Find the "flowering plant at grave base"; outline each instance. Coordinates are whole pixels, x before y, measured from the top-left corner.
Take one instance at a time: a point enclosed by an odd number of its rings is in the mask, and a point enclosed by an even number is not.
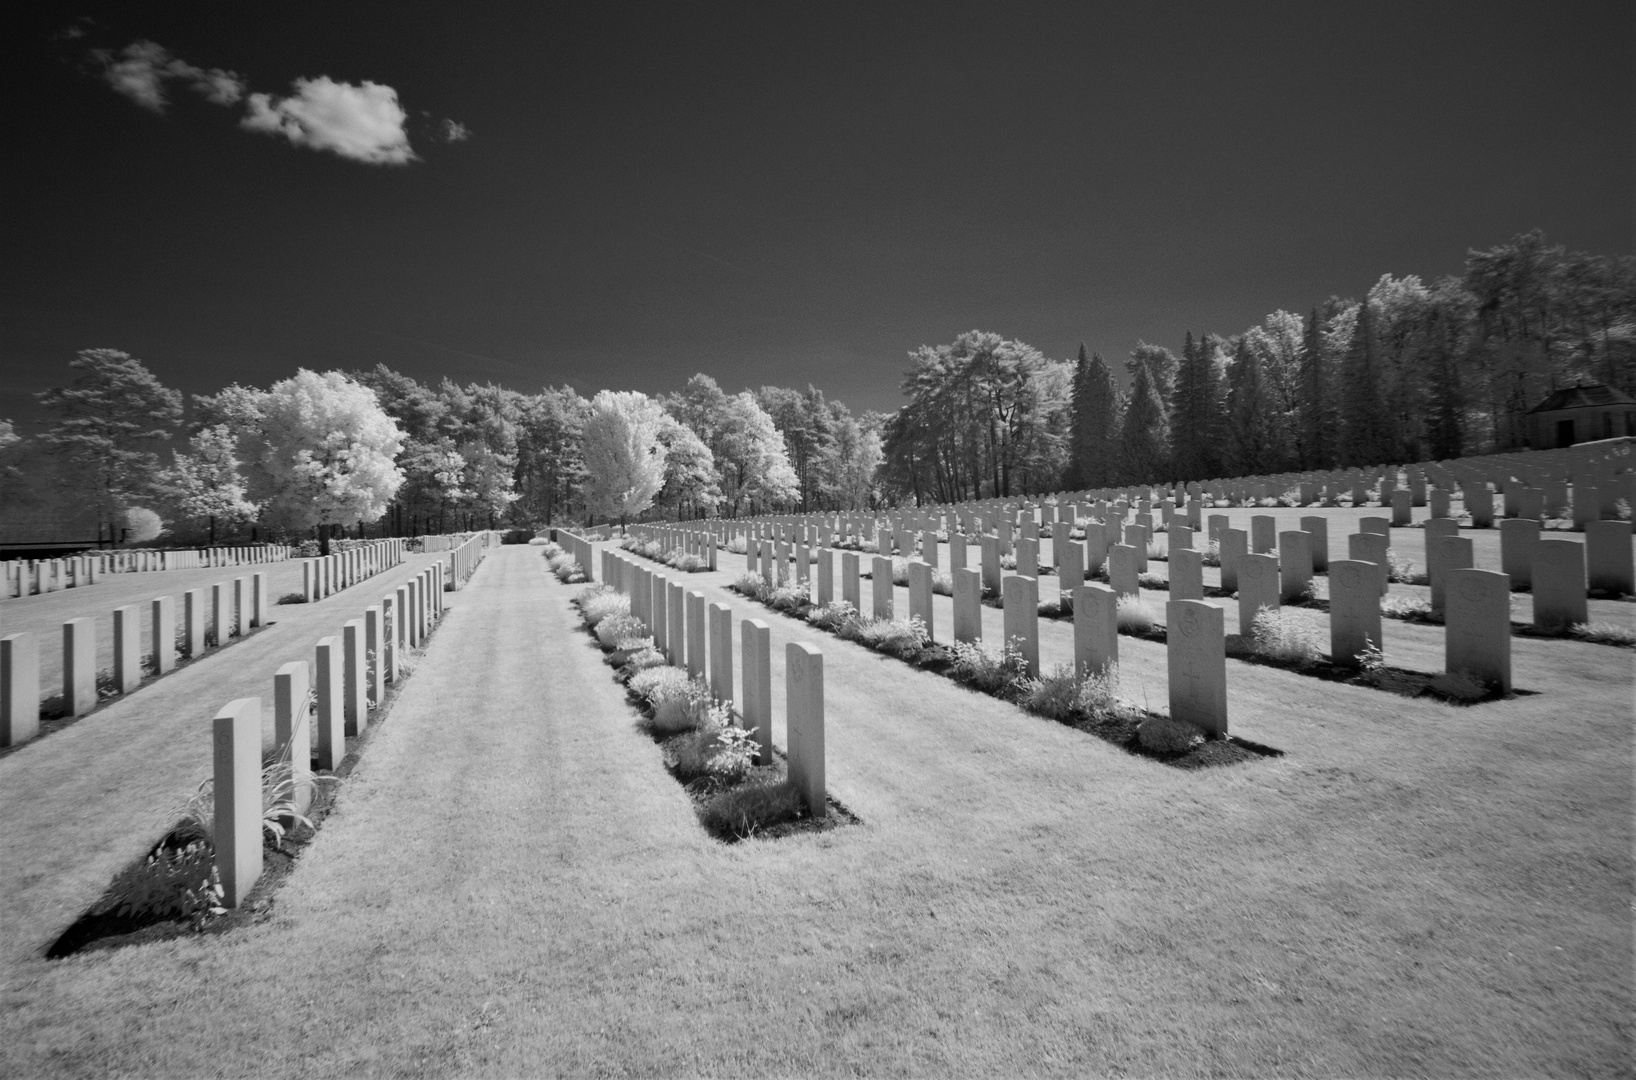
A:
[[[605,584],[592,584],[581,590],[574,600],[588,626],[595,630],[603,620],[611,616],[630,614],[630,598]]]
[[[1264,607],[1254,617],[1252,630],[1255,651],[1263,656],[1304,666],[1308,666],[1322,659],[1321,629],[1317,620],[1309,613],[1294,609],[1276,609]]]
[[[753,599],[760,600],[768,587],[762,578],[756,573],[748,571],[740,574],[730,585],[731,588]]]
[[[226,909],[220,906],[223,892],[212,848],[202,840],[192,840],[179,849],[161,845],[142,861],[122,870],[110,884],[105,899],[92,910],[93,915],[110,913],[127,918],[173,919],[185,916],[196,930],[209,916],[224,914]]]
[[[542,546],[542,555],[549,560],[564,553],[564,549],[559,545],[553,541],[546,541]]]
[[[1220,552],[1219,541],[1206,541],[1200,550],[1201,556],[1201,564],[1205,566],[1220,567]]]
[[[1489,694],[1490,688],[1481,680],[1464,671],[1454,671],[1437,674],[1431,678],[1429,686],[1431,690],[1459,703],[1468,703],[1479,700]]]
[[[629,614],[627,601],[627,610],[622,612],[615,611],[598,620],[594,625],[594,632],[600,644],[605,648],[613,649],[619,647],[622,642],[631,641],[646,641],[645,626],[639,618]]]
[[[858,612],[851,603],[841,600],[812,608],[807,614],[807,621],[822,629],[838,633],[847,624],[858,620]]]
[[[1117,599],[1116,625],[1119,632],[1135,635],[1150,633],[1154,628],[1156,621],[1156,613],[1146,602],[1128,594],[1122,594]]]
[[[885,619],[851,622],[842,628],[841,635],[869,648],[906,658],[916,655],[925,648],[929,639],[924,622],[917,617],[902,622]]]
[[[1609,622],[1574,623],[1567,629],[1570,635],[1584,641],[1600,644],[1629,647],[1636,647],[1636,631]]]
[[[1388,565],[1388,578],[1389,582],[1424,585],[1428,583],[1426,575],[1414,573],[1414,562],[1399,555],[1388,547],[1386,554]]]
[[[996,656],[977,642],[954,642],[948,646],[951,661],[950,674],[955,680],[988,694],[1002,697],[1027,680],[1027,666],[1021,647],[1009,641]]]

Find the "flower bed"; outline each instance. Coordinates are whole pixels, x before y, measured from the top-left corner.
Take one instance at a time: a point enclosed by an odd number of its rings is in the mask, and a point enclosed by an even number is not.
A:
[[[665,565],[683,572],[692,573],[705,572],[709,570],[708,559],[698,555],[683,552],[678,548],[667,551],[658,541],[646,541],[634,536],[627,536],[618,544],[622,550]]]
[[[642,713],[644,730],[660,745],[668,771],[686,790],[702,825],[716,838],[726,842],[826,831],[860,820],[832,797],[826,800],[826,817],[812,818],[789,782],[785,757],[775,750],[771,760],[758,762],[756,731],[739,726],[730,702],[714,702],[703,679],[691,678],[685,669],[667,665],[640,621],[631,615],[628,598],[604,585],[592,585],[581,591],[575,601],[587,626],[626,689],[630,702]]]

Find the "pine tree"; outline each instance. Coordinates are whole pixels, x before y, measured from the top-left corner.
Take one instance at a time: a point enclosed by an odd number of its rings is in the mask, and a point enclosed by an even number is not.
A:
[[[1093,353],[1086,371],[1084,397],[1076,396],[1076,432],[1081,421],[1087,436],[1082,457],[1078,457],[1077,462],[1083,485],[1089,489],[1108,487],[1117,482],[1119,467],[1117,458],[1119,414],[1118,396],[1111,371],[1100,355]]]
[[[1383,445],[1386,418],[1380,390],[1375,323],[1370,304],[1366,301],[1359,306],[1356,328],[1342,365],[1341,432],[1340,463],[1345,466],[1382,464],[1390,454]]]
[[[1318,309],[1313,308],[1307,322],[1300,360],[1300,464],[1303,469],[1329,469],[1335,461],[1334,419],[1330,385]]]
[[[1262,473],[1268,469],[1267,454],[1268,444],[1267,417],[1268,407],[1259,359],[1256,353],[1241,338],[1228,376],[1227,409],[1229,458],[1227,471],[1237,475],[1253,475]]]
[[[1440,307],[1434,307],[1429,314],[1427,354],[1425,361],[1429,395],[1429,413],[1426,423],[1427,451],[1431,457],[1442,460],[1459,457],[1462,453],[1461,397],[1455,351],[1458,322],[1449,319]]]
[[[1081,341],[1071,384],[1069,463],[1064,478],[1064,486],[1071,490],[1088,486],[1090,482],[1086,477],[1085,466],[1089,458],[1092,433],[1087,409],[1090,393],[1088,384],[1090,367],[1085,344]]]
[[[1170,413],[1172,424],[1172,459],[1175,478],[1182,480],[1205,479],[1207,470],[1204,458],[1206,432],[1201,425],[1204,394],[1200,381],[1206,365],[1200,364],[1201,352],[1189,330],[1186,334],[1181,358],[1173,388]]]
[[[1152,484],[1168,478],[1169,454],[1165,412],[1159,392],[1158,380],[1148,364],[1137,362],[1129,398],[1120,427],[1119,448],[1122,481],[1131,484]]]

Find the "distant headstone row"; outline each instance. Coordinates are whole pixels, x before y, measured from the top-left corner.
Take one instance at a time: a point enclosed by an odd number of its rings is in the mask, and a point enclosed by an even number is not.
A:
[[[221,568],[266,564],[289,559],[292,549],[282,545],[172,550],[138,550],[89,553],[50,560],[11,560],[0,564],[4,571],[4,579],[0,586],[0,597],[20,597],[93,584],[104,574],[178,569]]]

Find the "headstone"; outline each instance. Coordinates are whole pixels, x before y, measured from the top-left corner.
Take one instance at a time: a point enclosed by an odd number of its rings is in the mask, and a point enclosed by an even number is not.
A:
[[[305,661],[293,661],[281,665],[274,676],[274,740],[280,754],[287,756],[290,765],[291,799],[295,804],[297,813],[305,813],[310,806],[312,793],[312,733],[309,725],[311,677],[309,666]],[[330,764],[320,763],[320,768],[335,769],[337,762]]]
[[[1105,525],[1088,519],[1084,527],[1085,535],[1085,569],[1087,574],[1093,574],[1100,570],[1106,563],[1109,546],[1108,534],[1109,530]]]
[[[1225,529],[1219,543],[1219,556],[1221,589],[1230,594],[1240,589],[1240,568],[1242,561],[1248,554],[1248,534],[1243,530]]]
[[[817,573],[817,595],[816,602],[820,605],[828,605],[835,600],[834,579],[834,549],[824,545],[816,551]]]
[[[1559,631],[1571,625],[1588,622],[1588,605],[1586,593],[1585,547],[1579,542],[1561,539],[1541,539],[1535,543],[1532,570],[1532,590],[1534,625],[1540,630]]]
[[[1391,504],[1393,512],[1391,522],[1393,526],[1406,527],[1412,524],[1411,494],[1408,490],[1399,489],[1393,491]]]
[[[1312,537],[1304,531],[1286,531],[1279,534],[1280,597],[1283,602],[1291,602],[1305,595],[1311,583],[1313,575],[1311,545]]]
[[[1252,636],[1254,619],[1262,608],[1276,611],[1280,608],[1278,560],[1272,555],[1250,553],[1243,556],[1239,565],[1238,600],[1241,636]]]
[[[1471,516],[1473,528],[1491,528],[1493,524],[1493,497],[1486,482],[1474,481],[1463,485],[1463,496],[1467,513]]]
[[[729,606],[713,601],[708,608],[709,631],[710,687],[712,697],[717,703],[730,702],[733,697],[733,651],[731,638],[732,614]]]
[[[1091,675],[1106,675],[1118,662],[1117,595],[1112,588],[1095,582],[1075,589],[1073,593],[1074,621],[1074,648],[1076,678],[1083,679]]]
[[[1360,665],[1358,657],[1369,643],[1383,648],[1382,620],[1378,585],[1379,567],[1373,563],[1356,560],[1338,560],[1331,564],[1329,575],[1329,612],[1331,635],[1331,661],[1338,665],[1356,667]]]
[[[1350,560],[1368,562],[1376,567],[1376,575],[1378,595],[1385,596],[1389,588],[1389,538],[1375,533],[1355,533],[1348,538],[1348,552]]]
[[[1390,537],[1391,522],[1386,518],[1380,517],[1364,517],[1359,519],[1358,526],[1358,531],[1366,533],[1374,533]]]
[[[1224,615],[1220,608],[1202,601],[1172,600],[1166,606],[1168,679],[1170,714],[1174,720],[1195,725],[1215,737],[1226,737],[1228,729],[1225,658]],[[1246,560],[1273,560],[1267,555],[1247,555]]]
[[[1429,494],[1430,516],[1435,519],[1448,518],[1450,497],[1448,491],[1440,487],[1430,489]]]
[[[1176,600],[1182,599],[1203,600],[1202,553],[1191,548],[1178,548],[1171,550],[1169,564],[1169,599]]]
[[[1328,519],[1322,516],[1303,516],[1300,520],[1301,531],[1307,532],[1311,536],[1310,545],[1314,572],[1326,572],[1329,564]]]
[[[1027,676],[1036,679],[1039,674],[1038,601],[1037,578],[1009,574],[1004,580],[1004,623],[1006,648],[1016,647],[1021,649]]]
[[[351,736],[360,735],[368,725],[367,661],[363,619],[352,619],[343,624],[342,643],[343,659],[343,702],[345,734]]]
[[[38,734],[40,702],[38,641],[34,634],[25,632],[0,637],[0,746],[12,746],[27,742]]]
[[[967,542],[965,533],[951,532],[949,540],[950,552],[950,570],[956,570],[965,568],[967,564]]]
[[[816,646],[802,642],[789,642],[786,647],[786,711],[789,781],[813,818],[820,818],[826,815],[825,762],[825,730],[823,655]]]
[[[740,712],[745,728],[755,731],[759,749],[756,764],[769,764],[773,759],[771,700],[770,626],[761,620],[747,619],[741,622],[741,651],[744,670]]]
[[[1085,581],[1084,548],[1079,541],[1066,540],[1059,544],[1054,544],[1059,591],[1067,592],[1079,587]]]
[[[1276,543],[1276,517],[1269,515],[1254,515],[1251,520],[1251,553],[1264,554],[1274,552]]]
[[[1502,520],[1499,526],[1500,538],[1501,570],[1508,575],[1514,585],[1530,585],[1534,548],[1540,538],[1541,524],[1538,520],[1520,517]]]
[[[97,673],[95,623],[89,616],[67,620],[63,625],[63,706],[66,716],[80,716],[92,710],[97,702],[96,672]]]
[[[365,608],[363,623],[364,630],[365,665],[364,678],[367,708],[377,708],[384,702],[385,686],[385,673],[388,654],[384,633],[384,614],[381,605],[372,605]]]
[[[262,826],[261,703],[259,696],[232,700],[213,720],[214,855],[222,889],[221,905],[229,909],[240,906],[259,878],[263,867]]]
[[[891,558],[883,556],[875,556],[872,563],[872,605],[873,617],[878,620],[891,620],[893,616],[893,563]]]
[[[669,663],[674,666],[686,667],[686,613],[685,586],[680,582],[667,582],[666,614],[667,618],[667,626],[666,637]]]
[[[1139,596],[1139,575],[1137,567],[1137,548],[1128,544],[1118,544],[1111,547],[1108,566],[1110,583],[1117,594],[1123,596]]]
[[[1511,689],[1510,604],[1510,582],[1503,573],[1466,568],[1450,570],[1445,621],[1445,671],[1463,672],[1508,694]]]
[[[1621,594],[1636,594],[1636,569],[1633,564],[1630,522],[1619,520],[1598,520],[1587,522],[1585,528],[1585,542],[1589,588]]]
[[[686,652],[686,665],[690,678],[698,679],[706,676],[707,660],[705,597],[702,591],[694,590],[684,593]]]
[[[1174,524],[1169,528],[1168,545],[1168,552],[1172,554],[1178,549],[1193,548],[1193,530],[1185,525]]]
[[[980,539],[981,544],[982,578],[985,591],[992,591],[997,594],[1000,590],[1002,569],[1000,563],[1002,544],[996,535],[984,533]]]
[[[910,619],[918,619],[922,622],[927,640],[935,640],[933,609],[933,569],[931,565],[916,558],[908,563]]]
[[[978,570],[962,568],[953,571],[953,636],[956,641],[969,643],[982,640],[981,612],[981,576]]]
[[[114,680],[120,694],[129,694],[141,684],[141,623],[139,609],[136,605],[123,605],[113,610],[114,635]]]
[[[650,596],[649,609],[650,615],[649,630],[654,639],[656,650],[666,657],[668,663],[671,658],[668,639],[669,622],[667,610],[668,602],[668,581],[664,574],[650,574]]]
[[[1039,573],[1038,566],[1039,543],[1037,539],[1024,537],[1018,539],[1015,546],[1016,550],[1017,573],[1022,576],[1037,578]]]
[[[939,566],[939,544],[936,530],[926,530],[921,533],[921,557],[929,566],[935,568]]]
[[[1458,569],[1467,569],[1474,566],[1473,542],[1469,538],[1438,536],[1427,536],[1428,581],[1430,585],[1430,602],[1433,612],[1440,613],[1445,611],[1448,583],[1451,572]]]

